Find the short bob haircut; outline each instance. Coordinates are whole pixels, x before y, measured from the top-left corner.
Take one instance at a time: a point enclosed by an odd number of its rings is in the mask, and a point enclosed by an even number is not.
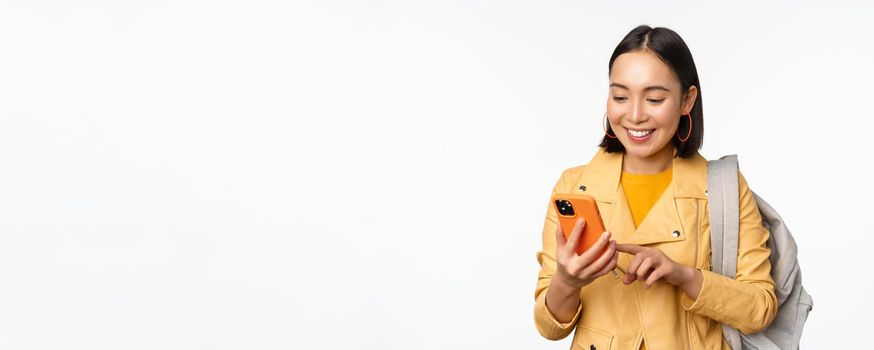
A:
[[[692,129],[687,141],[683,142],[675,135],[672,139],[672,143],[677,150],[677,157],[688,158],[694,155],[703,144],[703,111],[702,94],[697,71],[690,51],[681,37],[671,29],[660,27],[653,28],[646,25],[640,25],[629,32],[617,46],[610,59],[608,69],[608,80],[612,70],[613,64],[617,57],[626,52],[646,51],[653,54],[668,65],[673,71],[680,82],[683,101],[687,95],[690,86],[696,86],[698,91],[696,100],[691,111]],[[625,148],[619,140],[605,135],[599,145],[609,153],[618,152],[624,152]],[[681,116],[678,132],[683,135],[689,129],[689,117]],[[613,132],[612,128],[607,124],[607,132]]]

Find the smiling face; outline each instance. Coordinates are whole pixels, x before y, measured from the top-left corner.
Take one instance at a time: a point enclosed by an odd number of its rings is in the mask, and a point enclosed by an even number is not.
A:
[[[624,53],[615,58],[610,75],[610,85],[607,106],[607,114],[611,127],[619,140],[625,148],[626,157],[639,172],[661,171],[668,167],[674,150],[671,141],[676,135],[681,115],[688,114],[694,103],[697,90],[693,85],[688,89],[688,96],[684,99],[679,80],[669,66],[651,53],[642,51]],[[686,130],[682,130],[681,134],[686,135]]]

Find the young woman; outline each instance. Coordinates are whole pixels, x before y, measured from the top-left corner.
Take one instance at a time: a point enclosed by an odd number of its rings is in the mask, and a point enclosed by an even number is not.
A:
[[[600,350],[615,349],[730,349],[723,339],[721,324],[725,323],[747,334],[761,330],[772,322],[777,312],[777,302],[770,273],[769,250],[766,244],[770,233],[762,226],[758,208],[745,179],[739,173],[740,227],[736,280],[711,272],[710,230],[706,185],[706,160],[698,153],[703,137],[703,118],[701,88],[692,55],[681,37],[669,28],[638,26],[619,43],[609,61],[609,93],[604,123],[605,135],[596,154],[587,164],[565,169],[553,189],[553,193],[582,193],[595,197],[607,230],[593,247],[579,256],[574,251],[585,223],[579,221],[566,240],[553,205],[549,204],[542,234],[543,248],[536,254],[541,267],[536,288],[534,313],[536,328],[542,336],[554,340],[562,339],[575,330],[572,349]]]

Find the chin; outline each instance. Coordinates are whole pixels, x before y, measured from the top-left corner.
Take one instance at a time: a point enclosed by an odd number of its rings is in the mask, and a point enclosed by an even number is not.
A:
[[[649,149],[641,150],[639,146],[635,147],[630,148],[626,147],[626,154],[635,158],[637,158],[641,159],[646,158],[656,153]]]
[[[656,154],[670,143],[670,139],[660,148],[656,148],[649,145],[644,145],[634,144],[633,142],[629,142],[631,147],[628,147],[627,144],[622,144],[625,148],[625,153],[630,156],[640,159],[648,158]]]

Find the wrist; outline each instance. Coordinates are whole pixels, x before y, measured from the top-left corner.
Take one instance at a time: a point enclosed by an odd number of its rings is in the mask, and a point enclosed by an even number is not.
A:
[[[698,273],[696,268],[687,266],[683,266],[683,274],[684,276],[683,281],[680,286],[681,288],[686,289],[691,285],[693,285],[696,279]]]
[[[686,281],[681,288],[692,300],[696,300],[700,293],[702,288],[703,282],[703,275],[697,268],[689,267],[688,272],[690,275]]]
[[[556,291],[560,295],[565,297],[574,295],[578,294],[582,286],[577,286],[569,281],[564,277],[560,275],[554,275],[551,282],[550,288]]]

